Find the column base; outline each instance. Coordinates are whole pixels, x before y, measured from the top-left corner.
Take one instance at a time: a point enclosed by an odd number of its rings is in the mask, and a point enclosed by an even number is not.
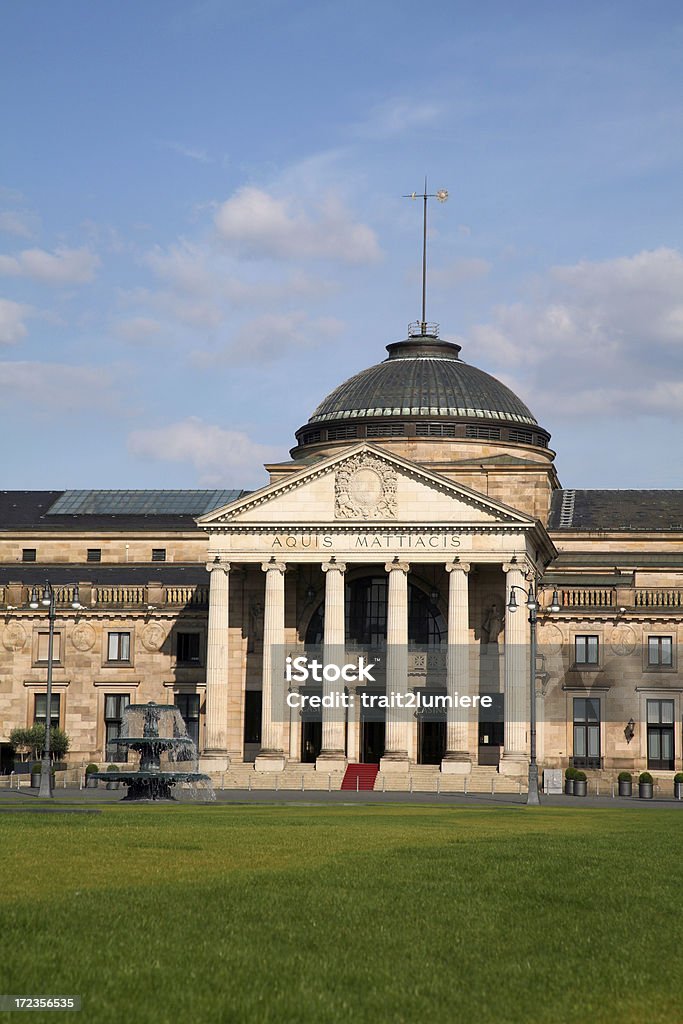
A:
[[[465,752],[455,752],[451,753],[447,753],[441,763],[441,770],[442,774],[468,775],[471,774],[472,766],[470,755]]]
[[[345,771],[348,762],[343,751],[325,751],[320,754],[316,760],[315,766],[315,770],[324,772]]]
[[[279,772],[284,771],[286,764],[286,758],[283,752],[279,751],[273,751],[271,752],[265,751],[258,754],[255,759],[254,766],[255,771],[260,772]]]
[[[408,757],[407,752],[398,752],[386,754],[380,759],[380,773],[407,773],[410,767],[410,763]]]
[[[230,756],[224,752],[218,751],[206,751],[199,757],[199,771],[212,773],[228,771],[231,761]]]
[[[515,776],[526,776],[528,772],[528,759],[524,754],[518,753],[513,753],[509,754],[503,754],[500,760],[499,767],[499,773],[504,775]]]

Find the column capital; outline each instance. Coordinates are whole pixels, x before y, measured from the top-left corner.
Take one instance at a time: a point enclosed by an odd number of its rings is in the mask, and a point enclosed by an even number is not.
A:
[[[287,568],[286,563],[277,561],[273,559],[262,563],[261,566],[262,571],[267,572],[271,570],[276,570],[283,574],[284,574]]]
[[[346,571],[347,567],[346,563],[342,562],[337,562],[333,560],[321,564],[321,568],[324,573],[334,570],[336,570],[343,574]]]
[[[216,560],[206,563],[206,568],[207,572],[211,573],[214,571],[220,570],[227,574],[231,571],[231,564],[232,563],[220,560]]]
[[[525,574],[527,569],[526,562],[506,562],[502,563],[502,568],[505,574],[512,572],[519,572],[523,577]]]
[[[471,568],[471,564],[466,562],[454,561],[445,565],[446,572],[451,573],[455,571],[459,570],[466,574],[470,572]]]
[[[394,561],[385,563],[385,571],[389,573],[393,570],[399,570],[407,575],[410,570],[410,563],[396,560]]]

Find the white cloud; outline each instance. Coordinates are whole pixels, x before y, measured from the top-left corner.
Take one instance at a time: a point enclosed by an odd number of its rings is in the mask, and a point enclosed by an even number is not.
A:
[[[216,364],[225,364],[234,366],[270,363],[293,352],[317,347],[321,342],[339,334],[343,328],[343,324],[334,318],[326,317],[311,319],[303,311],[292,311],[284,313],[265,313],[246,322],[238,329],[229,344],[212,351],[206,350],[194,354],[195,365],[204,366]]]
[[[26,336],[27,332],[24,320],[32,311],[31,307],[6,299],[0,298],[0,344],[11,344]]]
[[[284,457],[284,451],[254,442],[244,432],[225,429],[214,424],[207,423],[196,417],[189,418],[158,428],[133,431],[128,437],[128,449],[131,454],[142,459],[189,464],[197,471],[200,483],[207,485],[231,484],[241,486],[253,484],[255,467],[263,463]]]
[[[162,142],[161,145],[186,158],[202,163],[209,163],[212,161],[205,150],[196,147],[188,146],[179,142]]]
[[[95,271],[100,264],[99,257],[87,248],[72,249],[58,248],[52,253],[39,249],[27,249],[15,256],[0,255],[0,274],[19,277],[27,277],[40,282],[59,285],[87,283],[94,278]]]
[[[54,363],[31,361],[0,362],[0,394],[5,402],[17,398],[23,403],[37,406],[43,409],[58,409],[65,413],[75,408],[94,408],[100,410],[111,405],[112,372],[107,368],[67,365]]]
[[[492,322],[473,327],[465,354],[485,361],[527,400],[533,410],[548,415],[683,415],[683,254],[664,248],[615,259],[554,268],[536,284],[537,300],[496,308]]]
[[[115,325],[115,330],[118,335],[128,341],[148,341],[156,338],[162,330],[162,326],[159,321],[149,317],[138,316],[123,320]]]
[[[311,215],[295,199],[278,198],[263,190],[252,187],[244,187],[219,207],[215,216],[215,224],[219,237],[241,254],[253,258],[288,259],[303,259],[318,258],[350,264],[364,264],[380,259],[380,249],[374,232],[365,224],[354,222],[351,215],[336,197],[329,195]]]
[[[470,281],[487,276],[491,269],[491,263],[484,259],[476,257],[463,258],[443,267],[430,270],[429,281],[430,287],[439,288],[447,288],[458,285],[466,281]]]
[[[31,238],[35,232],[37,224],[37,218],[35,214],[26,211],[6,210],[0,211],[0,232],[6,233],[25,238]]]

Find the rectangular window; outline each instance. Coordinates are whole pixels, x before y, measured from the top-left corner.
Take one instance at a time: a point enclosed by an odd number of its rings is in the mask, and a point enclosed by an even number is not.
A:
[[[262,706],[262,692],[247,690],[245,694],[244,743],[261,743]]]
[[[185,694],[176,694],[175,699],[175,703],[179,710],[185,724],[187,732],[197,748],[199,748],[199,724],[200,702],[199,694],[189,693]]]
[[[577,635],[575,638],[575,664],[578,666],[597,666],[599,662],[599,639],[597,635]]]
[[[166,548],[152,548],[152,561],[162,562],[166,562]]]
[[[671,667],[673,664],[673,640],[672,636],[650,636],[648,639],[648,666],[653,667]]]
[[[97,548],[91,548],[87,550],[87,562],[101,562],[101,549]]]
[[[106,694],[104,715],[105,729],[106,757],[108,761],[127,762],[127,748],[118,746],[115,741],[120,736],[123,723],[123,712],[130,702],[130,697],[126,694]]]
[[[108,635],[108,649],[107,660],[110,662],[130,662],[130,632],[110,632]]]
[[[573,702],[573,752],[572,765],[578,768],[601,769],[600,728],[600,700],[596,698],[575,698]]]
[[[47,663],[49,655],[49,631],[38,631],[37,660],[38,663]],[[53,633],[53,652],[52,657],[53,663],[61,663],[61,635],[58,631]]]
[[[178,632],[177,637],[176,657],[179,664],[192,664],[196,665],[200,663],[200,633]]]
[[[34,723],[45,725],[46,721],[47,694],[35,694],[34,719]],[[60,721],[60,713],[61,695],[53,693],[51,699],[51,727],[59,727]]]
[[[36,562],[36,548],[23,548],[22,551],[22,562]]]
[[[648,768],[659,770],[674,770],[674,700],[647,700],[647,746]]]

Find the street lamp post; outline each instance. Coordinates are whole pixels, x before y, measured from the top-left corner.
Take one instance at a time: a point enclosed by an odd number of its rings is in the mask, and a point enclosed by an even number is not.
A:
[[[50,753],[51,739],[51,723],[53,659],[54,639],[54,627],[56,616],[56,595],[51,583],[47,580],[40,598],[37,586],[33,586],[29,603],[31,609],[36,610],[42,606],[47,608],[49,625],[48,644],[45,740],[41,762],[41,778],[38,797],[52,798]],[[79,598],[78,585],[75,585],[71,605],[76,610],[81,609]]]
[[[528,592],[521,587],[512,585],[507,608],[511,613],[517,612],[518,606],[514,591],[519,590],[526,594],[526,606],[529,612],[530,636],[530,755],[528,774],[528,784],[527,805],[538,806],[540,803],[538,781],[537,746],[536,685],[538,591],[535,579],[530,582]],[[560,611],[558,590],[554,588],[549,611],[556,612]]]

